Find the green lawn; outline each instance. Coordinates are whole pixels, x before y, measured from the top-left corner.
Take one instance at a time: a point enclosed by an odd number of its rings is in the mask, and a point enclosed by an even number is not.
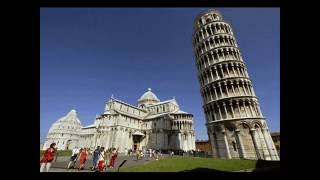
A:
[[[175,172],[192,171],[190,170],[197,171],[205,171],[209,170],[224,171],[235,171],[239,170],[255,168],[257,161],[253,160],[228,160],[208,158],[188,157],[171,157],[156,161],[151,162],[141,165],[120,169],[120,172]]]

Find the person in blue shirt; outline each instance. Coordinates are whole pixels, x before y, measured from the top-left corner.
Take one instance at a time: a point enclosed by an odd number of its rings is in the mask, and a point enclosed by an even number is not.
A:
[[[98,158],[100,151],[100,146],[97,146],[97,147],[93,153],[93,165],[92,170],[95,170],[97,168],[97,164]]]

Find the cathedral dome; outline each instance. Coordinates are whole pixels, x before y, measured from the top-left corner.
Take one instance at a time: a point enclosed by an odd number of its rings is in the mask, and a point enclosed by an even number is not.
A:
[[[161,102],[160,101],[157,97],[152,91],[151,93],[151,88],[148,88],[148,91],[143,94],[138,101],[144,101],[148,100],[155,101]]]
[[[139,100],[138,98],[138,107],[143,109],[147,106],[149,106],[157,103],[161,101],[157,98],[157,97],[152,91],[151,93],[151,88],[148,88],[148,91],[143,94],[140,98]]]

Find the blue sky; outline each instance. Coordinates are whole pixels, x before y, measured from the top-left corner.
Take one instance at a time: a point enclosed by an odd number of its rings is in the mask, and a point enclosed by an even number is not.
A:
[[[65,115],[72,109],[76,109],[83,126],[94,123],[95,115],[103,112],[105,104],[112,94],[116,98],[135,105],[139,97],[150,87],[160,100],[167,100],[175,96],[182,110],[194,114],[195,127],[197,139],[208,139],[207,135],[200,91],[192,45],[193,22],[196,15],[207,8],[41,8],[40,13],[40,130],[41,138],[45,138],[50,127],[57,119]],[[221,12],[225,20],[231,24],[238,44],[252,80],[255,92],[259,99],[263,115],[267,118],[268,125],[271,131],[280,131],[280,8],[215,8]]]

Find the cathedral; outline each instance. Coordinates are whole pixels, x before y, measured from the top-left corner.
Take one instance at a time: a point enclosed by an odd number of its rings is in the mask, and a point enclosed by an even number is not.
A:
[[[106,148],[114,147],[119,148],[119,152],[124,152],[129,149],[136,149],[140,150],[149,148],[163,150],[195,150],[195,134],[193,124],[193,115],[181,110],[175,98],[165,101],[161,101],[148,87],[148,91],[143,94],[138,100],[137,106],[131,105],[113,97],[106,103],[104,112],[100,115],[96,117],[95,122],[91,125],[84,127],[83,128],[75,110],[71,110],[67,115],[59,119],[53,124],[49,130],[43,149],[48,148],[51,143],[55,142],[60,150],[72,149],[75,147],[85,147],[93,149],[97,146],[102,146]]]

